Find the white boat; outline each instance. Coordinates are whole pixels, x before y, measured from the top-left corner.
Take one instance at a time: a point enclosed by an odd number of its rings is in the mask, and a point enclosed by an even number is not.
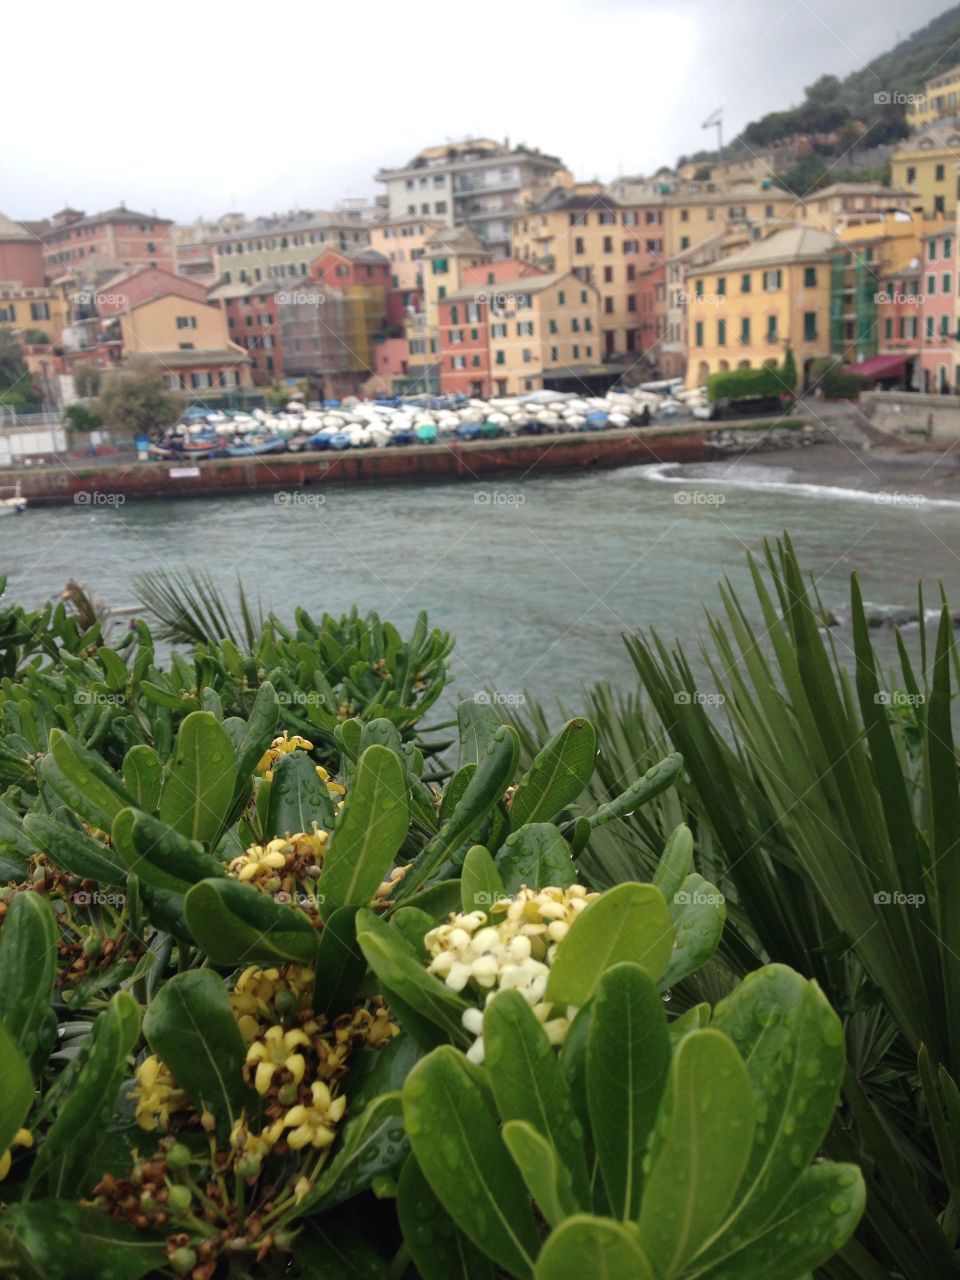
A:
[[[22,514],[26,509],[28,504],[27,499],[22,496],[19,479],[14,488],[14,495],[11,497],[0,498],[0,516]]]

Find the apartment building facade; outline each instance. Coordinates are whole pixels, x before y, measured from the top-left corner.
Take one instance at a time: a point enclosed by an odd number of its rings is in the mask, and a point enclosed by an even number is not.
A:
[[[152,266],[172,272],[176,269],[174,244],[171,234],[172,220],[130,210],[122,206],[92,215],[68,208],[54,215],[47,230],[42,234],[44,265],[47,280],[70,279],[100,280],[106,274],[115,274],[122,269]]]

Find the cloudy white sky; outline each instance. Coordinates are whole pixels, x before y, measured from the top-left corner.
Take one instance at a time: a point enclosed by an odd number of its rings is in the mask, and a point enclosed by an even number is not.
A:
[[[843,76],[949,7],[940,0],[673,0],[492,0],[470,7],[443,0],[357,0],[343,5],[324,0],[233,1],[167,0],[152,8],[106,0],[85,8],[60,0],[40,5],[18,4],[1,17],[5,122],[0,137],[0,210],[14,217],[39,219],[67,203],[90,212],[120,203],[184,220],[240,209],[252,214],[329,205],[341,197],[371,195],[382,189],[372,176],[380,166],[400,165],[425,145],[469,135],[508,138],[557,154],[582,179],[647,171],[714,142],[700,125],[721,101],[729,138],[756,116],[797,103],[805,85],[826,71]]]

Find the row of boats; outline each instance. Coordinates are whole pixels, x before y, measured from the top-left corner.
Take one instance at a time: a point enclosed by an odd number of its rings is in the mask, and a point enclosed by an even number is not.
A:
[[[194,410],[148,446],[149,457],[160,460],[215,457],[245,457],[281,453],[427,444],[444,439],[474,440],[509,435],[590,431],[641,425],[679,412],[679,383],[657,383],[634,389],[609,391],[605,396],[588,397],[545,391],[487,400],[452,397],[383,398],[373,401],[353,398],[307,406],[293,399],[283,410],[245,412],[222,410],[208,413]]]

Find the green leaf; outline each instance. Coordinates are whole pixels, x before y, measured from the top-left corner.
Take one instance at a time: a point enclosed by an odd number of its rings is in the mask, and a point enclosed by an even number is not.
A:
[[[159,809],[160,820],[189,838],[211,846],[216,843],[230,810],[237,776],[235,753],[229,736],[214,716],[208,712],[196,711],[187,715],[181,724],[177,736],[175,754],[164,786]]]
[[[414,1066],[403,1087],[404,1119],[414,1154],[433,1191],[457,1226],[494,1262],[522,1280],[531,1276],[539,1243],[526,1189],[505,1147],[497,1124],[462,1056],[448,1045],[435,1050]]]
[[[567,1217],[578,1212],[581,1207],[573,1190],[569,1170],[561,1163],[557,1152],[548,1140],[530,1123],[520,1120],[512,1120],[503,1125],[502,1133],[503,1139],[531,1195],[549,1224],[555,1228]]]
[[[467,912],[482,910],[489,914],[491,906],[504,896],[504,887],[495,863],[487,849],[480,845],[474,845],[468,851],[463,863],[460,882],[462,911]]]
[[[397,1211],[404,1242],[422,1280],[492,1280],[493,1265],[457,1227],[434,1194],[415,1158],[412,1154],[402,1168],[398,1186]]]
[[[0,1155],[6,1152],[18,1130],[22,1127],[31,1109],[34,1098],[34,1086],[27,1058],[20,1048],[12,1031],[0,1022],[0,1078],[4,1084],[0,1096]]]
[[[501,724],[500,718],[490,704],[485,695],[479,695],[474,699],[466,699],[459,702],[457,709],[459,732],[459,753],[457,765],[458,770],[471,763],[478,764],[483,758]]]
[[[582,911],[559,946],[546,989],[545,999],[550,1002],[582,1006],[592,996],[603,973],[618,962],[626,961],[637,964],[657,980],[667,967],[673,947],[673,931],[668,908],[661,893],[653,885],[628,882],[609,890]]]
[[[6,852],[16,853],[26,858],[32,856],[35,849],[33,842],[24,836],[21,816],[4,800],[0,800],[0,848]]]
[[[667,841],[653,878],[654,885],[661,890],[667,902],[671,903],[692,870],[693,850],[693,836],[688,826],[681,824],[671,834]]]
[[[652,1141],[639,1222],[642,1245],[657,1275],[676,1275],[696,1255],[724,1221],[749,1158],[753,1139],[755,1116],[752,1089],[746,1068],[730,1039],[713,1029],[691,1032],[675,1047],[668,1086]]]
[[[703,1280],[796,1280],[798,1274],[818,1268],[848,1243],[864,1211],[866,1192],[861,1172],[855,1165],[820,1162],[804,1170],[788,1198],[771,1221],[743,1248],[702,1271],[698,1268],[695,1274]]]
[[[504,848],[495,863],[507,894],[516,894],[521,887],[540,888],[549,886],[568,887],[576,882],[576,872],[569,847],[556,827],[547,823],[533,823],[521,827],[507,837]]]
[[[610,1204],[616,1216],[628,1221],[638,1219],[643,1185],[643,1161],[666,1086],[670,1062],[670,1047],[665,1011],[654,980],[636,964],[618,964],[603,974],[593,1001],[593,1016],[587,1042],[587,1090],[592,1132]]]
[[[268,837],[281,837],[301,833],[310,833],[314,822],[323,830],[332,830],[335,818],[334,807],[326,786],[318,774],[314,762],[305,752],[297,750],[280,757],[273,768],[265,830]]]
[[[453,814],[443,822],[439,831],[424,848],[412,868],[405,875],[398,900],[410,896],[424,883],[473,835],[490,812],[500,801],[514,774],[519,753],[519,740],[515,730],[502,724],[494,733]]]
[[[318,882],[318,894],[322,895],[321,912],[325,919],[340,905],[366,906],[387,874],[408,832],[409,814],[405,775],[399,758],[386,747],[373,744],[362,753],[342,811],[326,851],[323,872]]]
[[[671,754],[650,768],[645,775],[617,797],[602,806],[587,819],[592,827],[602,826],[617,818],[629,816],[638,808],[650,801],[674,784],[682,771],[683,759],[679,754]]]
[[[562,1069],[544,1030],[527,1002],[519,992],[507,990],[499,993],[486,1006],[483,1022],[484,1052],[496,1105],[503,1121],[520,1120],[528,1122],[555,1150],[560,1163],[568,1172],[578,1208],[589,1204],[589,1177],[583,1149],[584,1136]]]
[[[227,876],[224,868],[218,860],[204,852],[201,845],[158,819],[133,809],[121,810],[113,821],[112,838],[115,851],[130,873],[137,875],[143,882],[165,891],[184,893],[192,886],[208,878]]]
[[[139,1280],[164,1264],[165,1241],[152,1238],[146,1233],[95,1208],[82,1207],[66,1200],[45,1199],[40,1202],[8,1204],[1,1225],[23,1248],[45,1280]],[[6,1249],[0,1241],[0,1273],[5,1273]]]
[[[718,889],[696,873],[691,873],[683,882],[679,890],[668,901],[674,929],[674,946],[667,969],[660,981],[661,989],[667,989],[707,963],[715,953],[720,942],[726,917],[725,899]]]
[[[751,1155],[738,1193],[737,1204],[707,1260],[730,1253],[750,1240],[791,1193],[797,1179],[819,1150],[835,1112],[844,1068],[843,1032],[840,1021],[817,986],[784,965],[769,965],[747,976],[730,995],[716,1006],[712,1026],[729,1037],[747,1066],[758,1116],[767,1116],[766,1123],[758,1127]]]
[[[54,865],[80,878],[94,880],[103,885],[122,886],[126,882],[127,868],[114,851],[79,828],[38,813],[24,817],[24,829]]]
[[[230,966],[269,960],[314,963],[319,937],[306,915],[289,905],[279,903],[245,883],[225,878],[204,880],[190,888],[185,897],[185,916],[192,935],[214,964]]]
[[[408,1023],[404,1019],[402,1006],[396,1010],[401,1022],[417,1042],[429,1048],[435,1043],[434,1037],[425,1034],[421,1019],[441,1032],[442,1038],[463,1046],[469,1045],[470,1038],[462,1027],[462,1014],[469,1007],[468,1003],[437,978],[427,972],[424,964],[394,928],[368,910],[361,910],[357,918],[357,938],[368,963],[384,986],[419,1018]]]
[[[550,821],[579,797],[593,775],[596,755],[596,735],[592,724],[584,718],[575,718],[567,722],[546,744],[534,759],[529,769],[519,783],[510,805],[511,826],[515,830],[526,824]]]
[[[375,1178],[393,1173],[407,1156],[409,1151],[402,1121],[402,1109],[400,1093],[387,1093],[375,1098],[359,1116],[347,1120],[339,1144],[315,1185],[298,1205],[287,1211],[280,1221],[280,1225],[292,1219],[332,1208],[367,1189]]]
[[[356,906],[345,906],[332,913],[320,935],[317,953],[313,1008],[324,1013],[331,1019],[341,1013],[351,1011],[354,997],[367,969],[366,960],[356,939]]]
[[[133,802],[133,797],[128,793],[115,773],[98,754],[90,750],[61,730],[55,728],[50,731],[49,742],[50,752],[58,769],[71,788],[79,791],[89,805],[107,820],[97,821],[97,825],[106,829],[119,810]]]
[[[123,765],[124,783],[134,799],[136,807],[149,813],[154,813],[159,805],[163,775],[163,767],[159,756],[153,748],[146,744],[138,744],[130,748],[124,758]]]
[[[52,909],[47,899],[37,893],[18,893],[10,901],[0,934],[0,1021],[27,1060],[31,1058],[39,1043],[49,1015],[57,969],[57,929]],[[0,1070],[0,1076],[6,1084],[6,1073]],[[0,1143],[0,1152],[6,1148]]]
[[[299,1234],[296,1241],[296,1262],[300,1280],[387,1280],[387,1265],[362,1238],[329,1216]]]
[[[115,1109],[118,1094],[127,1070],[128,1058],[139,1035],[140,1011],[136,1002],[127,992],[117,992],[97,1018],[90,1038],[81,1051],[80,1066],[54,1120],[38,1150],[27,1183],[29,1193],[43,1180],[50,1195],[70,1198],[89,1191],[88,1178],[96,1173],[95,1160]]]
[[[242,1080],[245,1046],[222,977],[210,970],[193,970],[174,975],[161,986],[149,1006],[144,1019],[144,1033],[152,1051],[163,1061],[200,1111],[208,1110],[216,1117],[221,1136],[225,1135],[244,1107],[249,1106],[255,1097]]]
[[[258,690],[244,728],[236,745],[236,760],[238,784],[245,783],[272,742],[278,725],[279,707],[274,686],[266,680]]]
[[[536,1280],[605,1280],[655,1280],[655,1274],[638,1241],[636,1229],[632,1224],[624,1225],[610,1219],[581,1214],[570,1218],[547,1239],[538,1261],[535,1274]]]

